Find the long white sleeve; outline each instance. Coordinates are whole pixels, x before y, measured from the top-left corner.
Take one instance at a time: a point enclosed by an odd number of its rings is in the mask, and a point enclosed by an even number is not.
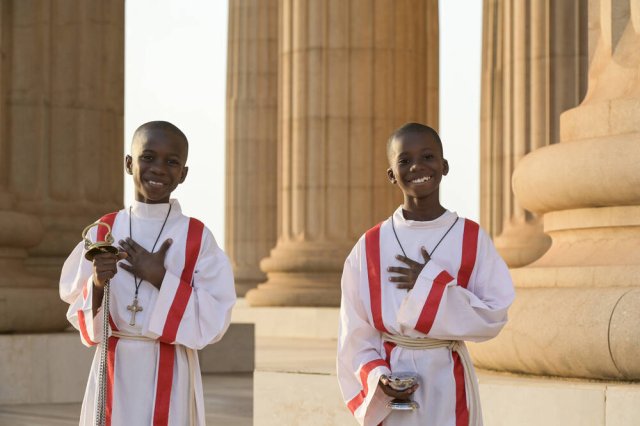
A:
[[[84,258],[84,245],[80,241],[65,261],[61,273],[59,289],[61,299],[70,305],[67,312],[67,319],[80,333],[82,343],[87,346],[92,346],[102,341],[102,329],[103,321],[100,307],[94,318],[92,302],[93,297],[92,264]]]
[[[191,281],[185,280],[184,272],[167,270],[151,314],[147,334],[157,335],[164,343],[177,343],[193,349],[200,349],[221,339],[229,326],[232,308],[236,300],[232,269],[228,258],[217,245],[209,229],[203,228],[201,244]]]
[[[398,312],[398,321],[403,326],[412,328],[432,338],[451,340],[459,340],[482,341],[495,337],[507,322],[507,311],[513,300],[515,294],[507,266],[497,253],[490,239],[484,232],[480,231],[478,242],[478,249],[475,269],[469,282],[468,289],[458,284],[458,278],[453,277],[435,261],[429,261],[419,276],[413,289],[408,292]]]
[[[350,256],[345,263],[342,278],[342,296],[340,312],[340,323],[337,362],[337,374],[344,401],[357,420],[362,425],[377,425],[391,412],[385,405],[391,399],[384,394],[378,386],[380,376],[391,372],[387,363],[383,357],[384,352],[383,343],[379,332],[370,324],[358,294],[361,279],[360,262]]]

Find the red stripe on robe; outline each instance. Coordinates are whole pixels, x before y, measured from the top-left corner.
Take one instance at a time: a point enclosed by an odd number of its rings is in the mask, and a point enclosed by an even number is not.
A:
[[[365,242],[370,299],[371,310],[372,314],[373,324],[376,329],[382,332],[388,332],[384,324],[382,315],[381,284],[380,259],[380,229],[382,222],[366,232],[365,237]]]
[[[185,253],[185,264],[180,278],[180,282],[173,301],[168,313],[160,340],[167,343],[174,343],[179,326],[192,292],[192,286],[191,286],[193,274],[200,249],[204,224],[196,219],[191,218],[189,223]]]
[[[468,426],[469,422],[469,413],[467,405],[465,384],[464,369],[463,365],[457,352],[453,351],[452,354],[454,364],[453,369],[456,393],[456,426]]]
[[[105,410],[105,422],[106,426],[110,426],[112,417],[113,407],[113,394],[115,375],[115,360],[116,348],[119,338],[115,337],[109,337],[109,343],[107,361],[107,376]]]
[[[386,357],[385,355],[385,360],[388,366],[390,367],[391,354],[393,350],[396,346],[396,344],[391,342],[386,341],[382,344],[385,350]]]
[[[113,225],[118,212],[114,212],[105,215],[98,220],[101,222],[107,223],[113,231]],[[107,232],[107,228],[103,226],[97,226],[97,235],[96,242],[101,242],[105,241],[106,234]]]
[[[175,353],[175,346],[167,343],[159,342],[160,350],[158,364],[158,377],[156,387],[156,393],[153,422],[153,426],[164,426],[168,425],[169,419],[169,412],[171,396]]]
[[[112,331],[119,331],[119,330],[114,321],[111,315],[109,315],[109,323]]]
[[[175,355],[175,346],[171,344],[175,341],[177,331],[192,292],[191,284],[196,263],[200,249],[204,224],[196,219],[190,218],[185,253],[185,262],[179,285],[168,313],[162,335],[160,339],[160,354],[158,364],[158,376],[156,386],[156,394],[153,425],[158,426],[168,425],[173,377],[173,371]]]
[[[415,329],[416,330],[425,334],[428,334],[434,322],[446,285],[454,279],[447,271],[442,271],[434,280],[424,306],[419,316]]]
[[[360,370],[360,380],[362,384],[363,388],[358,394],[347,403],[347,406],[352,413],[353,414],[362,404],[366,398],[368,393],[368,377],[371,371],[376,368],[380,366],[384,366],[388,367],[388,364],[384,360],[380,359],[375,359],[363,365]]]
[[[469,219],[465,219],[462,248],[461,263],[458,273],[457,280],[458,285],[464,288],[467,288],[470,278],[474,268],[476,259],[479,229],[479,225]]]
[[[87,344],[91,346],[96,345],[96,344],[97,343],[90,339],[87,329],[85,316],[83,310],[78,310],[77,313],[78,321],[82,338]]]

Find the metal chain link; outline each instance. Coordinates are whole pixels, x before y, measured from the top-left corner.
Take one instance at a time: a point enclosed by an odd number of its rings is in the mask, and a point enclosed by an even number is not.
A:
[[[109,281],[106,281],[104,289],[103,302],[102,306],[103,310],[103,333],[101,345],[101,353],[99,369],[98,397],[96,415],[96,426],[104,426],[106,421],[106,404],[107,382],[106,378],[107,368],[108,342],[110,329],[109,318]]]

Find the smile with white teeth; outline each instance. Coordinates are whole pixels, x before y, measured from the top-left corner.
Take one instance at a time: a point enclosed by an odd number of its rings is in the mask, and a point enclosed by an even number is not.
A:
[[[149,185],[156,187],[161,187],[165,186],[165,184],[160,182],[157,182],[152,180],[148,180]]]
[[[424,176],[426,177],[417,178],[410,181],[412,183],[417,184],[426,182],[430,180],[431,180],[431,176]]]

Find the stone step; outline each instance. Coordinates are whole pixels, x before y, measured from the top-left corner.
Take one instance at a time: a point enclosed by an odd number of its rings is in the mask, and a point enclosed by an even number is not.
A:
[[[26,404],[0,407],[0,426],[77,426],[81,405],[76,403],[71,404]]]
[[[251,373],[231,373],[229,374],[204,374],[203,379],[206,419],[207,424],[212,425],[239,426],[251,426],[253,417],[253,378]],[[77,426],[81,407],[80,403],[60,403],[58,404],[34,404],[0,405],[0,426]]]
[[[526,376],[478,370],[478,374],[484,421],[485,426],[505,426],[509,425],[528,426],[640,426],[640,383],[610,382]],[[257,341],[256,368],[254,375],[254,426],[296,425],[303,424],[307,426],[356,425],[355,421],[342,401],[335,370],[336,341],[332,339],[295,339],[258,337]]]
[[[77,330],[57,333],[12,334],[0,335],[0,383],[11,383],[12,386],[0,386],[0,405],[77,403],[82,401],[91,364],[96,348],[88,348],[82,345]],[[251,373],[254,369],[254,324],[231,324],[226,334],[220,342],[206,347],[199,352],[202,373]]]
[[[256,327],[255,332],[256,337],[290,338],[313,339],[337,339],[339,316],[339,308],[317,307],[250,307],[244,298],[239,298],[232,312],[232,323],[254,323]]]

